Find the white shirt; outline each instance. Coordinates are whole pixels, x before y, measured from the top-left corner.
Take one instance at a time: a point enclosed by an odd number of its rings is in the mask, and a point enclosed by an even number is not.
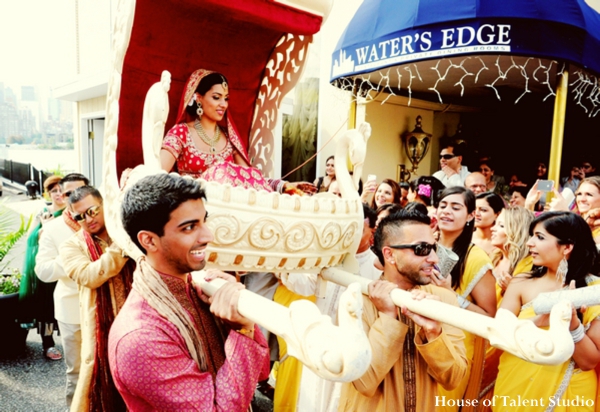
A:
[[[62,266],[62,262],[59,256],[59,251],[60,245],[74,235],[75,232],[66,224],[62,216],[45,223],[39,241],[39,247],[36,259],[35,271],[39,279],[44,282],[51,282],[58,281],[54,293],[55,317],[58,321],[69,324],[80,324],[79,294],[77,283],[68,277]]]
[[[461,166],[459,173],[453,175],[448,178],[444,171],[440,170],[434,173],[433,176],[442,182],[446,187],[459,186],[464,186],[465,179],[470,173],[466,166]]]

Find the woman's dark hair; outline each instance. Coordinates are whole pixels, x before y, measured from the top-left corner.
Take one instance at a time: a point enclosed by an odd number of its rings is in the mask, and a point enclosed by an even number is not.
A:
[[[437,208],[439,201],[439,195],[445,188],[444,184],[438,179],[432,176],[422,176],[410,182],[410,189],[428,206],[433,206]],[[426,190],[428,185],[430,189],[430,196],[426,196],[423,192],[419,194],[419,186],[424,185]]]
[[[537,179],[548,179],[548,163],[546,160],[540,159],[535,163],[535,168],[529,173],[533,173],[529,177],[531,185],[533,185]],[[543,176],[538,176],[538,170],[541,164],[542,165],[543,165],[546,170],[546,171]]]
[[[428,211],[427,206],[423,205],[422,203],[416,202],[413,201],[406,204],[406,205],[403,210],[410,211],[415,211],[415,212],[423,214],[428,215]]]
[[[363,208],[363,212],[364,218],[369,220],[369,226],[372,230],[375,227],[377,219],[377,214],[375,210],[369,207],[367,203],[362,203]]]
[[[330,160],[335,159],[335,157],[336,156],[332,155],[330,156],[326,159],[326,163]]]
[[[376,209],[376,216],[379,216],[380,213],[384,211],[389,211],[389,215],[397,212],[403,208],[398,204],[391,203],[387,203],[380,206]]]
[[[400,185],[396,181],[386,178],[378,185],[376,191],[382,184],[386,184],[390,186],[392,190],[392,203],[401,204],[401,192]],[[376,210],[379,207],[376,205],[375,198],[377,196],[373,196],[373,198],[369,207]]]
[[[515,192],[518,192],[523,198],[527,198],[527,195],[530,189],[529,186],[513,186],[509,191],[509,196],[513,196],[511,195]]]
[[[454,266],[451,272],[452,282],[452,287],[456,288],[460,285],[460,281],[466,265],[466,259],[471,245],[474,223],[474,219],[472,219],[466,223],[461,233],[454,242],[452,249],[459,257],[458,264]],[[460,194],[464,201],[468,214],[472,214],[476,207],[475,196],[473,192],[461,186],[455,186],[444,189],[441,194],[439,200],[441,203],[445,197],[456,194]]]
[[[219,73],[211,73],[203,78],[201,80],[196,88],[195,92],[203,96],[215,85],[218,84],[228,83],[228,82],[225,76]],[[194,118],[196,118],[197,114],[196,112],[198,108],[197,102],[194,100],[192,106],[186,105],[186,112]]]
[[[478,170],[484,165],[488,166],[491,171],[495,171],[495,163],[490,159],[487,159],[479,161]]]
[[[597,275],[598,271],[598,252],[590,228],[582,217],[573,212],[545,212],[532,221],[529,230],[530,235],[533,236],[535,227],[539,224],[551,235],[556,237],[559,245],[574,245],[568,261],[568,271],[565,280],[566,286],[574,279],[577,288],[587,286],[586,277],[589,274]],[[541,277],[547,273],[547,267],[535,267],[529,275],[533,278]]]
[[[494,212],[496,214],[500,213],[506,206],[504,201],[502,197],[495,193],[491,192],[485,192],[477,195],[475,200],[483,199],[487,202]]]

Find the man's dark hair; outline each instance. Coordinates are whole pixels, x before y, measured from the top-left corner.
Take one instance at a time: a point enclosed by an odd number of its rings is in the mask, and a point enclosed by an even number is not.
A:
[[[404,208],[405,211],[413,211],[426,215],[428,215],[428,211],[427,206],[421,203],[414,201],[406,204]]]
[[[449,147],[453,147],[453,151],[452,153],[457,156],[463,156],[464,158],[465,152],[465,145],[464,143],[460,143],[454,140],[450,139],[449,140],[443,139],[444,140],[440,140],[440,151]]]
[[[102,203],[103,199],[101,194],[96,188],[92,186],[86,185],[87,186],[82,186],[74,190],[70,195],[68,199],[69,205],[73,205],[89,195],[91,195],[101,203]]]
[[[384,258],[382,252],[382,247],[389,245],[389,238],[401,235],[400,231],[404,226],[412,224],[423,224],[429,226],[431,222],[430,218],[416,209],[412,208],[410,209],[403,209],[384,218],[379,224],[374,236],[374,244],[372,249],[383,266],[384,262]]]
[[[369,226],[370,228],[374,228],[376,224],[377,219],[377,215],[376,211],[369,207],[367,203],[363,203],[363,210],[364,218],[368,219],[369,221]]]
[[[122,204],[121,215],[124,228],[131,239],[145,254],[146,252],[137,239],[137,235],[141,230],[152,232],[159,236],[164,236],[164,227],[170,219],[170,214],[183,203],[190,200],[207,199],[201,184],[195,180],[171,174],[161,174],[148,176],[141,179],[130,189],[126,193]]]
[[[68,182],[83,181],[85,186],[89,186],[89,179],[85,176],[83,174],[77,173],[70,173],[65,176],[59,181],[59,184],[62,190],[64,183]]]

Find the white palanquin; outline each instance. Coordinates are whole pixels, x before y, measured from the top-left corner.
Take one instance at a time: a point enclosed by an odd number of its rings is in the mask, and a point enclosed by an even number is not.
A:
[[[206,208],[210,215],[208,222],[215,236],[207,251],[208,263],[221,269],[319,272],[321,268],[344,263],[355,269],[354,253],[358,245],[363,218],[362,207],[353,182],[346,169],[346,178],[342,192],[346,198],[340,199],[331,195],[308,197],[283,195],[203,181],[207,195]],[[289,352],[325,379],[344,381],[357,380],[366,370],[371,360],[371,349],[361,323],[362,301],[359,285],[354,285],[343,298],[345,303],[340,312],[340,326],[333,326],[329,317],[321,315],[315,305],[306,301],[293,303],[289,309],[246,291],[241,292],[239,312],[287,340]],[[151,87],[146,97],[142,129],[145,163],[134,168],[123,191],[119,189],[116,161],[118,139],[119,103],[124,58],[132,31],[136,4],[134,0],[120,0],[113,32],[113,55],[107,102],[104,157],[104,185],[101,189],[105,200],[105,220],[111,238],[135,259],[142,253],[129,238],[122,226],[120,212],[125,190],[144,176],[164,172],[158,168],[156,138],[164,133],[164,123],[167,116],[170,75],[164,71],[159,82]],[[282,53],[292,59],[305,54],[310,39],[284,35],[271,60],[279,60]],[[266,88],[280,88],[282,98],[299,78],[298,65],[290,65],[286,68],[295,72],[279,75],[275,71],[265,76]],[[356,156],[364,156],[370,128],[366,126],[359,132],[354,131],[343,134],[339,146],[345,157],[353,145],[351,140],[358,138]],[[275,117],[278,99],[262,98],[257,101],[256,119]],[[260,126],[258,121],[252,130],[253,144],[272,145],[272,131]],[[199,272],[193,277],[209,295],[220,285],[218,279],[208,284]],[[321,1],[306,1],[307,8],[320,3],[322,15],[330,8],[331,0]],[[296,53],[285,53],[282,47],[289,49],[288,43],[297,43]],[[302,0],[294,0],[292,6],[302,4]]]

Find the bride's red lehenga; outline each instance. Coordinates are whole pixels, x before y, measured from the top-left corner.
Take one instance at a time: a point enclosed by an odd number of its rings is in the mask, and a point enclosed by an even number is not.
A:
[[[193,142],[190,130],[186,123],[196,120],[185,110],[202,78],[215,72],[198,68],[189,78],[184,89],[180,103],[176,123],[168,132],[163,140],[162,148],[174,156],[176,168],[179,174],[221,183],[229,183],[235,186],[269,191],[281,191],[284,181],[275,179],[265,179],[260,171],[256,168],[235,164],[234,155],[237,151],[249,166],[250,162],[248,156],[247,149],[240,138],[234,124],[227,111],[218,125],[227,138],[227,143],[224,149],[217,153],[211,153],[200,151]]]

